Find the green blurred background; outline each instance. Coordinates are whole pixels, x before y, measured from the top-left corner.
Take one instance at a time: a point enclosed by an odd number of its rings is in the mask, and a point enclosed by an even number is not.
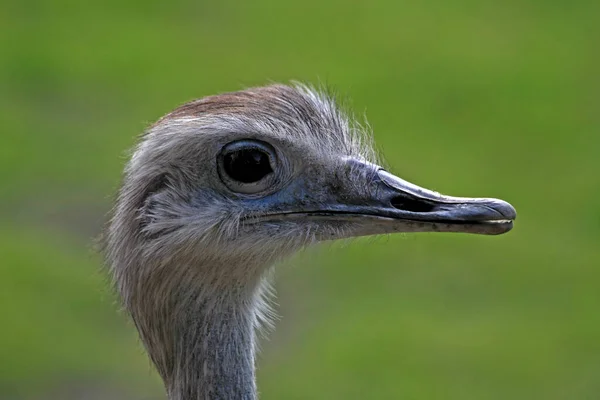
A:
[[[598,1],[472,0],[378,1],[122,1],[84,2],[72,0],[34,1],[3,0],[0,6],[0,399],[162,399],[162,388],[126,317],[120,313],[91,240],[99,233],[119,181],[127,150],[147,125],[182,102],[210,94],[290,79],[329,84],[350,98],[357,114],[367,113],[378,143],[394,173],[447,194],[498,197],[511,201],[520,214],[513,232],[499,237],[423,234],[362,240],[305,251],[279,269],[277,280],[281,318],[259,359],[259,387],[263,399],[600,399],[600,38]]]

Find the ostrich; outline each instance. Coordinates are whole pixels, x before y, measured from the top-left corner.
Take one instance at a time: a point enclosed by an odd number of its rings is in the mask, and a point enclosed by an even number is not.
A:
[[[273,263],[308,245],[322,241],[399,232],[459,232],[495,235],[511,230],[516,213],[509,203],[496,199],[450,197],[413,185],[381,168],[366,130],[338,108],[332,96],[301,84],[285,85],[276,84],[203,98],[180,106],[151,126],[141,138],[125,168],[122,184],[105,235],[105,257],[117,290],[138,331],[143,344],[163,380],[169,400],[230,399],[256,400],[255,361],[257,328],[269,323],[269,278]]]

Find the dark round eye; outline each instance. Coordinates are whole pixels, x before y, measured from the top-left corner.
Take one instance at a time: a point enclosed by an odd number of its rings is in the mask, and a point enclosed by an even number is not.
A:
[[[257,140],[246,139],[229,143],[223,147],[217,158],[218,173],[223,183],[231,190],[238,193],[249,194],[257,194],[262,193],[275,185],[281,172],[278,158],[274,147],[268,143]]]
[[[224,169],[229,177],[239,182],[246,183],[251,183],[258,182],[273,171],[271,166],[269,154],[262,149],[249,147],[251,148],[243,148],[226,153],[223,157],[223,163]]]

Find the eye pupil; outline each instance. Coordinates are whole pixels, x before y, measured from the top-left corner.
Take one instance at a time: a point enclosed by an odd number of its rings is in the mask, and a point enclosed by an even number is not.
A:
[[[273,172],[268,154],[259,149],[251,148],[247,149],[241,149],[224,154],[223,163],[224,169],[230,178],[243,183],[253,183],[259,181],[271,172]]]

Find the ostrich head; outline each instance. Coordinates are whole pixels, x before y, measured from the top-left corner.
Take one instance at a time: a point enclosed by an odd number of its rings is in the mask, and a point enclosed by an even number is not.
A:
[[[143,135],[125,169],[123,183],[107,230],[106,257],[120,294],[140,333],[142,340],[165,383],[170,398],[183,400],[205,398],[254,398],[254,331],[268,311],[264,299],[269,268],[277,259],[318,241],[369,235],[421,231],[497,234],[511,230],[516,211],[502,200],[447,197],[406,182],[379,167],[366,131],[340,111],[330,97],[304,86],[274,85],[209,97],[183,105],[158,121]]]

